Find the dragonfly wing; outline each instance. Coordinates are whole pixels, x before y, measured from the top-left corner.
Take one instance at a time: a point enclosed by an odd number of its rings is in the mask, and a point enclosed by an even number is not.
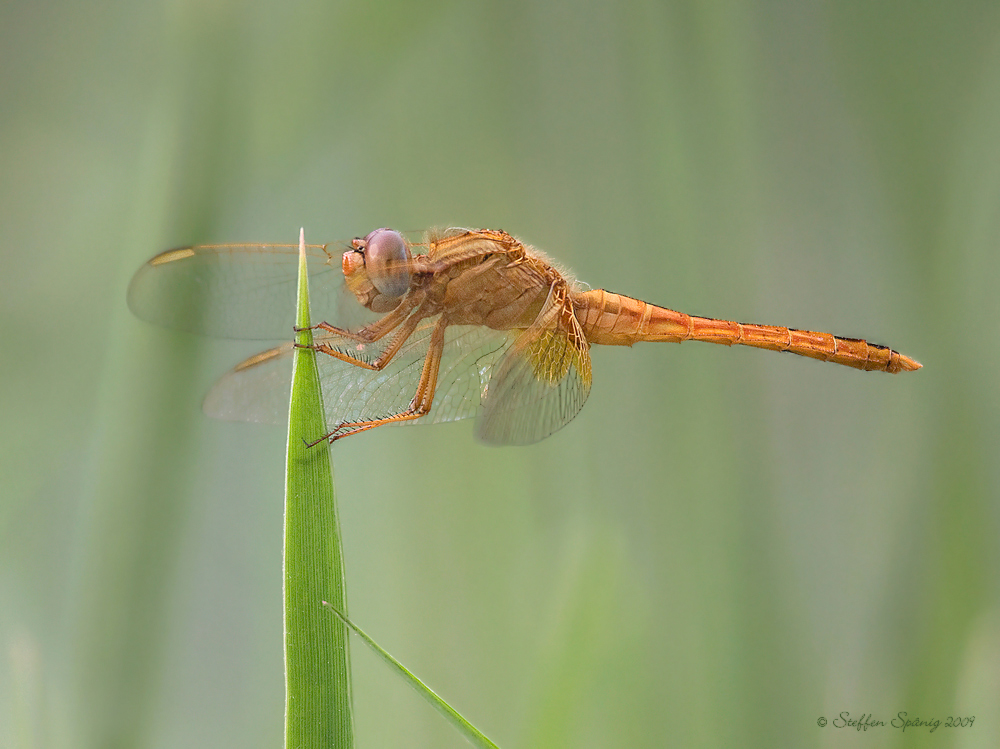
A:
[[[378,371],[367,369],[325,354],[317,354],[317,360],[328,426],[331,430],[342,424],[375,419],[404,411],[414,395],[428,345],[433,322],[424,320],[397,353],[388,366]],[[315,340],[362,361],[370,363],[375,361],[392,340],[391,333],[376,343],[363,343],[331,335],[317,336]]]
[[[424,418],[405,423],[409,424],[450,422],[475,416],[480,412],[491,373],[507,352],[515,339],[509,332],[492,330],[482,326],[450,326],[446,332],[446,342],[440,366],[436,390],[431,410]]]
[[[530,328],[517,337],[496,367],[485,391],[476,430],[477,436],[487,443],[524,445],[539,441],[566,425],[581,409],[589,394],[591,383],[591,366],[588,344],[570,306],[564,302],[554,303],[551,299]]]
[[[423,320],[390,363],[381,371],[367,370],[328,356],[318,356],[318,363],[329,427],[333,428],[340,424],[371,420],[399,413],[406,409],[415,395],[433,330],[439,317],[435,316]],[[510,345],[510,339],[506,333],[475,326],[451,326],[446,329],[446,338],[432,407],[426,416],[399,424],[423,424],[453,421],[474,416],[479,410],[484,388],[493,367]],[[377,344],[364,344],[332,337],[321,339],[339,350],[366,361],[374,361],[391,339],[391,334]]]
[[[367,420],[401,412],[414,396],[436,317],[421,322],[390,364],[382,371],[372,371],[321,353],[317,358],[328,426],[331,430],[340,424]],[[435,396],[430,412],[422,418],[399,424],[421,424],[453,421],[477,415],[492,370],[508,351],[513,339],[505,333],[472,326],[448,327]],[[289,401],[293,346],[287,344],[260,353],[242,362],[220,379],[205,398],[203,408],[209,416],[226,420],[281,424],[286,422]],[[362,344],[336,335],[318,335],[315,339],[363,361],[370,362],[378,358],[391,336],[373,344]]]
[[[286,344],[259,353],[240,363],[216,382],[203,401],[203,410],[210,417],[224,420],[274,424],[286,424],[289,409],[293,345]]]
[[[145,263],[132,279],[128,293],[128,305],[139,318],[167,327],[224,338],[290,339],[295,319],[298,264],[298,245],[235,244],[195,246],[162,252]],[[315,318],[346,328],[358,327],[371,319],[371,315],[344,290],[339,247],[334,245],[307,245],[311,305]]]
[[[316,355],[327,421],[331,428],[341,423],[364,420],[403,410],[413,396],[422,363],[429,341],[429,330],[434,325],[425,323],[410,338],[389,367],[381,371],[375,371],[323,354]],[[279,424],[286,423],[289,408],[294,346],[289,343],[258,353],[238,364],[215,383],[203,402],[203,409],[208,416],[224,420]],[[375,343],[365,344],[332,334],[317,334],[313,339],[365,362],[375,361],[388,343],[390,336]]]

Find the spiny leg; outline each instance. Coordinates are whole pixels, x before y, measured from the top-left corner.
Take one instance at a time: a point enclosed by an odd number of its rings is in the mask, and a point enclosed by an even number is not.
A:
[[[388,346],[375,361],[368,363],[346,352],[339,351],[328,344],[323,342],[315,343],[310,347],[317,352],[322,353],[365,369],[379,371],[389,364],[415,330],[420,321],[425,318],[419,309],[405,320],[394,335]]]
[[[365,343],[372,343],[381,339],[398,326],[423,299],[421,294],[409,294],[396,308],[381,318],[353,332],[332,325],[326,322],[321,322],[309,327],[308,330],[321,330],[355,341]]]
[[[393,311],[371,324],[353,333],[343,330],[324,322],[308,328],[326,330],[352,341],[363,343],[372,343],[379,340],[403,323],[397,335],[375,363],[371,364],[345,352],[337,351],[329,343],[321,342],[307,345],[295,343],[295,348],[309,348],[363,368],[380,370],[390,361],[413,331],[418,323],[427,314],[421,314],[421,310],[426,307],[426,300],[421,296],[414,295],[402,302]],[[420,308],[408,320],[406,317],[418,302],[422,302]]]
[[[402,422],[415,419],[425,415],[430,411],[433,402],[445,340],[446,321],[443,315],[437,322],[433,331],[416,392],[408,407],[402,412],[378,419],[341,424],[331,432],[310,445],[316,444],[324,439],[328,439],[331,443],[339,439],[357,434],[382,425]]]

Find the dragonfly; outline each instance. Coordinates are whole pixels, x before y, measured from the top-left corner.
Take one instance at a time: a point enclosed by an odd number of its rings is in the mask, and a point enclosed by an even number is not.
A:
[[[539,250],[500,230],[434,229],[414,239],[391,229],[381,228],[342,244],[307,245],[312,306],[325,320],[313,328],[329,433],[320,438],[334,441],[389,424],[436,423],[475,417],[475,434],[486,443],[508,445],[532,444],[556,432],[575,417],[589,396],[592,380],[591,345],[631,346],[639,342],[704,342],[788,352],[861,370],[895,373],[919,369],[921,364],[898,351],[865,340],[778,326],[743,323],[686,314],[583,284]],[[129,306],[138,317],[164,326],[220,337],[268,339],[290,338],[294,321],[299,246],[288,244],[220,244],[184,247],[159,253],[141,267],[129,286]],[[289,342],[249,357],[221,378],[204,399],[204,410],[211,416],[231,420],[280,422],[287,410],[294,343]]]

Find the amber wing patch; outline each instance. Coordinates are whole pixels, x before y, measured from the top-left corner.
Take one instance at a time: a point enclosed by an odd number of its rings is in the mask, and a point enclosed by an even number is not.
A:
[[[493,373],[486,388],[476,430],[478,437],[487,442],[497,444],[529,444],[543,439],[567,424],[581,409],[589,393],[592,378],[588,344],[565,294],[554,288],[537,320],[516,339]]]

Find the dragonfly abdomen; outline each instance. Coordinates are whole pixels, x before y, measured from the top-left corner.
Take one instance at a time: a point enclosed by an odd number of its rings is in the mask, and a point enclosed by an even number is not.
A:
[[[835,336],[831,334],[694,316],[660,307],[622,295],[597,289],[575,295],[576,312],[589,343],[609,345],[632,345],[639,341],[662,342],[680,342],[692,340],[728,345],[735,344],[791,353],[869,371],[884,371],[893,373],[918,369],[921,365],[914,360],[892,349],[859,339]]]

